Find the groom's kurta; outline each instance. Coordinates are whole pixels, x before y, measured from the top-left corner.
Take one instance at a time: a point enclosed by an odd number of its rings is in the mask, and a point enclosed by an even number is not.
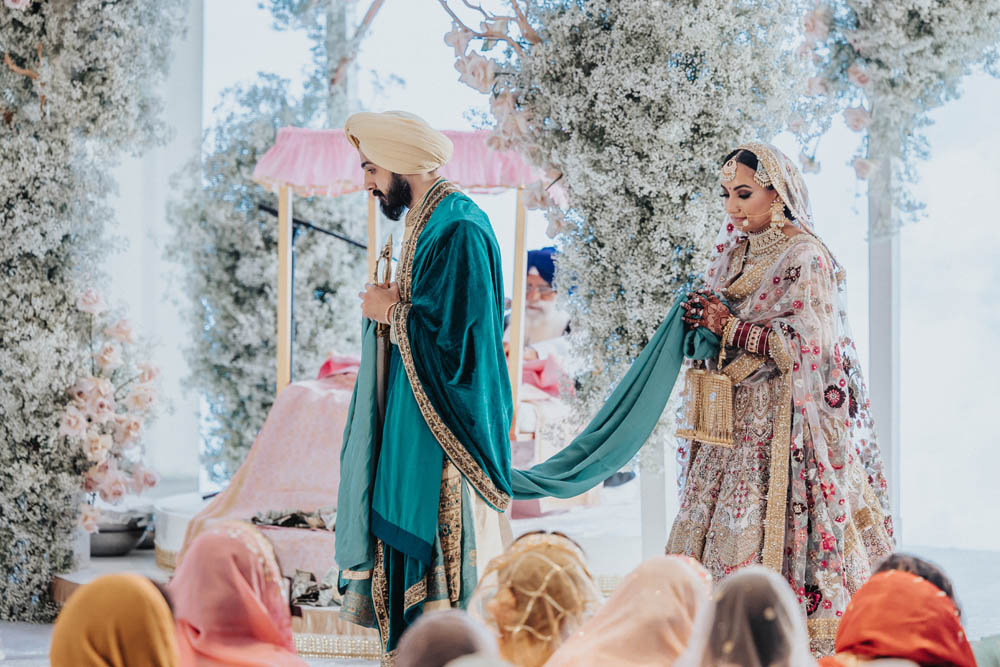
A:
[[[362,363],[343,440],[337,526],[337,562],[341,570],[341,587],[345,592],[343,613],[350,621],[379,629],[386,657],[390,661],[401,633],[429,605],[464,606],[476,585],[476,562],[493,556],[482,549],[502,549],[497,537],[511,494],[510,445],[511,395],[503,348],[503,289],[499,248],[487,216],[467,197],[442,178],[409,214],[397,274],[402,301],[392,310],[392,341],[385,420],[380,451],[375,451],[375,342],[373,322],[365,320]]]

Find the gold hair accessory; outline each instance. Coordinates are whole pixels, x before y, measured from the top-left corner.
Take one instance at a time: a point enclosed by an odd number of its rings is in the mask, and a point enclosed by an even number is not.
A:
[[[730,316],[721,335],[718,371],[713,372],[703,368],[690,368],[685,375],[684,400],[684,413],[681,423],[681,428],[675,433],[679,437],[708,444],[733,448],[734,426],[733,399],[733,383],[729,376],[721,372],[726,358],[726,343],[739,320],[735,317]]]
[[[721,172],[722,182],[726,183],[735,180],[738,163],[735,156],[727,161],[722,167]]]
[[[772,181],[768,172],[764,166],[763,162],[758,155],[758,164],[754,176],[754,181],[762,187],[766,188],[772,185]]]

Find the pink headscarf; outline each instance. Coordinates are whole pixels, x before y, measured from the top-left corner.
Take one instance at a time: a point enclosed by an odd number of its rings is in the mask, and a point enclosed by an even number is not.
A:
[[[169,587],[173,602],[181,667],[227,665],[236,665],[249,667],[302,666],[307,664],[295,654],[288,600],[282,594],[281,577],[271,545],[256,528],[245,522],[228,521],[219,523],[202,532],[189,547]]]
[[[685,556],[656,556],[645,561],[629,574],[614,594],[581,629],[563,644],[544,667],[633,666],[672,665],[687,645],[698,609],[708,600],[712,578],[699,563]]]

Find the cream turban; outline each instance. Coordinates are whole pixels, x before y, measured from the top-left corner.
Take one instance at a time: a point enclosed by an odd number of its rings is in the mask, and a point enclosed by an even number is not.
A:
[[[382,113],[363,112],[350,115],[345,125],[345,134],[358,150],[376,165],[399,174],[418,174],[433,171],[448,162],[453,152],[453,143],[447,136],[429,126],[424,120],[413,114],[401,111],[391,111]]]

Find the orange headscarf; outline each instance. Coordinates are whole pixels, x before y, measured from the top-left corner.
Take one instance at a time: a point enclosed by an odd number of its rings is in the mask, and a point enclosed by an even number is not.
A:
[[[828,667],[845,667],[856,662],[853,658],[899,658],[925,665],[947,664],[962,667],[976,667],[976,661],[961,624],[958,610],[951,599],[942,591],[926,580],[911,573],[894,570],[876,574],[857,591],[847,608],[839,627],[836,640],[836,656],[822,659],[819,664]]]
[[[150,580],[137,575],[119,574],[100,577],[73,593],[56,620],[50,650],[50,662],[55,667],[177,667],[179,663],[171,611],[162,594]]]
[[[307,664],[295,654],[288,600],[282,594],[280,574],[271,545],[259,531],[247,522],[220,522],[202,532],[191,544],[169,587],[174,602],[178,644],[182,667],[225,665],[237,665],[250,667],[301,666]]]

